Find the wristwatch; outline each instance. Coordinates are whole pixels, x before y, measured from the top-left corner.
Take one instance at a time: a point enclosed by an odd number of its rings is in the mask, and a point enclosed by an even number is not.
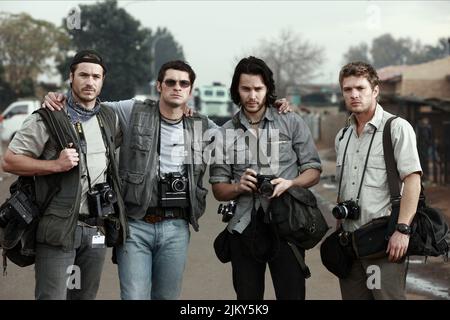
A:
[[[408,235],[410,235],[412,230],[411,231],[411,227],[409,225],[402,223],[398,223],[396,226],[396,230],[403,234]]]

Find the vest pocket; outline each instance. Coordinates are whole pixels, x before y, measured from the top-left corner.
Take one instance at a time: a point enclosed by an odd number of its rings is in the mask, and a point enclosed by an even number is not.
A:
[[[149,128],[142,126],[135,125],[132,127],[132,131],[131,144],[130,142],[131,149],[135,149],[143,151],[149,151],[151,148],[153,138],[151,134],[152,130]]]
[[[123,199],[125,203],[129,203],[139,205],[141,196],[143,193],[145,185],[144,184],[144,174],[130,172],[128,171],[121,171],[120,176],[123,181],[122,187],[123,195]]]

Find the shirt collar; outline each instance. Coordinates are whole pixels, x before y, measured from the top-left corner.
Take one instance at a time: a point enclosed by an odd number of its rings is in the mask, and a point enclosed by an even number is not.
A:
[[[262,120],[273,121],[274,121],[274,114],[272,113],[276,112],[276,108],[273,107],[269,105],[266,109],[266,111],[261,121],[262,122],[264,121]],[[238,118],[241,124],[248,128],[251,127],[246,116],[245,116],[242,106],[240,110],[238,113]]]
[[[374,115],[371,120],[368,121],[368,123],[375,127],[377,129],[381,126],[383,117],[383,113],[384,111],[382,107],[377,103],[376,109]],[[349,119],[349,123],[354,126],[356,126],[356,121],[355,116],[356,115],[352,114]]]

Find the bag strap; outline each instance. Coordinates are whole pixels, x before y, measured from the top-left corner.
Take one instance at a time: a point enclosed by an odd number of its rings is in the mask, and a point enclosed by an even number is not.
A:
[[[67,140],[65,132],[62,127],[60,121],[66,116],[64,111],[51,111],[47,109],[41,108],[33,112],[39,114],[44,122],[48,131],[50,135],[56,138],[56,141],[61,151],[70,146]],[[40,208],[41,211],[44,211],[47,207],[50,201],[56,193],[60,191],[61,175],[58,175],[57,178],[56,183],[52,191],[47,195],[46,199]]]
[[[311,277],[311,273],[309,267],[306,265],[303,257],[299,251],[296,245],[288,241],[287,242],[288,246],[289,245],[293,252],[296,259],[299,264],[305,278],[306,279],[310,278]]]
[[[51,111],[47,109],[42,108],[37,110],[36,109],[35,113],[38,113],[41,117],[46,125],[47,129],[50,131],[50,135],[56,137],[57,142],[60,149],[63,150],[67,147],[68,147],[68,143],[66,139],[66,135],[65,135],[60,123],[56,118],[54,112],[64,112],[62,111]]]
[[[384,156],[387,172],[388,183],[391,197],[392,212],[388,227],[388,234],[389,236],[393,234],[397,223],[399,214],[401,197],[398,181],[400,181],[400,177],[398,172],[394,155],[392,142],[391,131],[391,122],[399,116],[393,116],[387,120],[384,128],[383,135],[383,144]],[[425,200],[423,184],[421,182],[421,189],[419,199],[419,206],[425,206]]]
[[[390,200],[392,207],[391,217],[389,220],[387,235],[390,236],[394,233],[396,224],[397,224],[399,213],[401,196],[398,182],[400,178],[396,165],[393,149],[391,133],[391,122],[399,116],[393,116],[388,119],[385,124],[383,131],[383,147],[385,164],[386,166],[388,183],[391,197]]]

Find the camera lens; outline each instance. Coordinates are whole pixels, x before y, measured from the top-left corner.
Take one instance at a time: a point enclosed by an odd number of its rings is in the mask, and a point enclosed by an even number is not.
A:
[[[105,201],[111,203],[115,203],[117,199],[116,200],[116,196],[115,193],[111,190],[109,190],[105,192],[104,197]]]
[[[342,205],[338,205],[334,207],[332,211],[333,216],[337,219],[343,219],[347,217],[348,211],[346,207],[347,206]]]
[[[261,194],[267,197],[269,197],[273,194],[274,188],[274,186],[269,182],[263,182],[259,190]]]
[[[185,186],[186,186],[184,181],[180,179],[177,179],[173,181],[172,186],[173,191],[178,192],[183,192],[185,190]]]

